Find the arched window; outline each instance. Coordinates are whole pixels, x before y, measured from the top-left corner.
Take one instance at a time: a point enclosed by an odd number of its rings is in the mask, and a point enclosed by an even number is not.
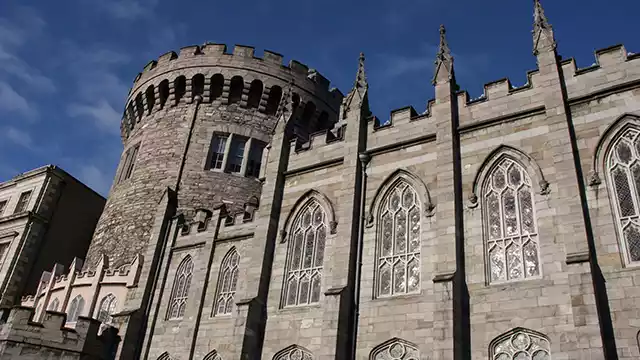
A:
[[[204,356],[203,360],[222,360],[222,357],[218,354],[216,350],[214,350]]]
[[[232,248],[225,256],[222,262],[218,279],[216,301],[214,308],[214,315],[230,314],[232,312],[233,304],[238,278],[238,274],[239,256],[235,248]]]
[[[518,162],[506,157],[497,162],[484,181],[483,191],[486,250],[487,264],[490,282],[498,282],[523,279],[540,276],[539,246],[531,178],[526,171]]]
[[[258,108],[261,100],[263,89],[263,85],[261,81],[256,79],[252,81],[249,92],[248,96],[247,107],[250,108]]]
[[[282,88],[276,85],[271,87],[265,110],[266,114],[271,115],[275,115],[281,100],[282,94]]]
[[[230,82],[230,87],[228,100],[228,104],[239,103],[241,100],[244,86],[244,82],[242,77],[238,76],[234,76]]]
[[[319,116],[318,118],[317,125],[317,129],[320,130],[325,130],[329,129],[333,126],[332,125],[329,120],[329,115],[326,111],[322,111]]]
[[[625,262],[629,264],[640,262],[640,131],[635,128],[626,128],[609,149],[607,156],[608,182],[616,220],[621,240]]]
[[[98,320],[105,324],[112,324],[112,316],[115,312],[117,307],[117,300],[115,296],[110,293],[102,298],[99,304],[97,319]]]
[[[134,103],[130,101],[127,107],[127,117],[129,118],[130,122],[131,125],[135,124],[136,116],[135,117],[134,107]]]
[[[274,356],[273,360],[313,360],[312,354],[306,349],[296,345],[293,345],[279,352]]]
[[[153,85],[152,85],[147,88],[145,92],[145,96],[147,101],[148,113],[150,113],[153,111],[155,104],[155,89]]]
[[[143,102],[142,93],[138,93],[138,94],[135,99],[135,106],[137,111],[137,115],[138,121],[141,120],[142,117],[144,113],[144,107]]]
[[[195,97],[196,95],[200,95],[202,96],[204,92],[204,75],[200,74],[197,74],[193,76],[192,81],[192,97]]]
[[[377,237],[377,281],[376,294],[380,297],[420,292],[421,264],[420,252],[421,248],[421,202],[414,188],[403,179],[398,179],[390,189],[380,203]]]
[[[420,358],[419,352],[416,346],[400,339],[394,339],[377,346],[372,352],[370,358],[372,360],[419,360]]]
[[[498,337],[491,342],[490,349],[490,360],[551,360],[550,345],[548,339],[542,335],[525,329],[516,329]]]
[[[300,104],[300,96],[296,93],[295,92],[292,96],[292,111],[295,111],[298,107]]]
[[[171,360],[173,359],[169,354],[168,352],[164,352],[156,359],[159,360]]]
[[[169,81],[167,80],[163,80],[159,85],[159,99],[161,108],[163,108],[165,105],[170,93],[169,86]]]
[[[316,109],[316,107],[314,103],[310,101],[308,101],[305,106],[301,119],[302,123],[306,125],[309,124],[315,113]]]
[[[76,322],[78,317],[82,312],[84,307],[85,302],[82,296],[81,295],[77,295],[71,302],[68,312],[67,322]]]
[[[179,76],[179,77],[175,79],[174,84],[175,104],[179,103],[184,96],[186,92],[186,80],[185,76]]]
[[[224,76],[221,74],[216,74],[212,76],[211,81],[211,92],[210,90],[211,96],[211,100],[214,100],[222,96],[223,92],[224,82]]]
[[[324,254],[327,232],[327,217],[323,208],[313,197],[302,208],[293,221],[288,242],[288,255],[284,291],[284,306],[306,305],[319,302],[323,267]]]
[[[54,298],[53,300],[49,302],[49,304],[47,308],[48,311],[58,311],[59,305],[59,300],[58,298]]]
[[[167,318],[170,319],[179,319],[183,317],[185,312],[189,289],[192,277],[193,268],[194,266],[191,256],[187,255],[180,264],[177,269],[170,299]]]

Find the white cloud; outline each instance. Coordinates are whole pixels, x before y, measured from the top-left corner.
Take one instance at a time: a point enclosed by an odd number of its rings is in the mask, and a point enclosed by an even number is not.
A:
[[[100,1],[96,3],[100,8],[108,14],[117,19],[124,20],[132,20],[153,15],[156,6],[159,0],[113,0],[111,1]]]
[[[4,133],[7,139],[11,141],[16,144],[29,149],[33,149],[33,145],[34,143],[32,137],[26,132],[21,130],[14,127],[8,127],[4,129]]]
[[[80,167],[80,175],[79,177],[82,182],[99,193],[105,196],[108,194],[110,186],[112,181],[111,177],[106,174],[100,169],[93,165],[84,165]]]
[[[120,126],[121,114],[112,107],[106,99],[102,98],[94,104],[71,104],[68,108],[68,114],[73,117],[80,117],[91,118],[97,127],[105,132],[115,134],[119,133]]]
[[[31,119],[35,118],[38,114],[36,109],[30,106],[27,100],[22,96],[14,90],[12,86],[5,82],[0,81],[0,109],[9,112],[18,113],[24,115],[26,118]]]

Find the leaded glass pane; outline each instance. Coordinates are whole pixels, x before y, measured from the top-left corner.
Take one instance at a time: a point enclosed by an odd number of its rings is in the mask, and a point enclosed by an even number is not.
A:
[[[505,157],[494,169],[485,182],[483,188],[486,207],[483,212],[487,231],[487,260],[488,272],[491,282],[495,281],[516,280],[540,275],[540,269],[539,252],[533,195],[530,185],[531,181],[525,169],[518,163]],[[525,249],[519,246],[524,243],[528,244]]]
[[[302,348],[296,346],[292,346],[278,354],[274,357],[274,360],[313,360],[313,356],[309,352]]]
[[[631,149],[628,144],[624,141],[620,141],[616,147],[616,151],[618,158],[622,163],[627,164],[631,161],[632,156]]]
[[[176,270],[173,288],[169,302],[168,317],[170,319],[177,319],[183,317],[186,306],[190,284],[192,278],[193,266],[193,262],[191,256],[186,256]],[[228,277],[228,283],[230,280]]]
[[[303,207],[294,221],[291,231],[295,234],[288,245],[290,261],[286,270],[286,280],[284,290],[284,306],[304,305],[319,302],[320,294],[324,255],[326,243],[327,219],[323,207],[314,199],[310,199]]]
[[[509,336],[507,336],[498,342],[493,344],[491,351],[491,360],[550,360],[550,349],[548,341],[538,335],[526,330],[521,330]]]
[[[613,172],[614,183],[616,190],[617,198],[621,214],[622,217],[635,216],[635,209],[627,175],[625,171],[621,168],[616,168]]]
[[[238,278],[238,272],[239,256],[235,248],[233,248],[224,256],[220,269],[216,299],[217,304],[214,305],[214,315],[230,314],[232,311]]]
[[[631,261],[640,261],[640,232],[635,225],[631,225],[627,227],[624,233],[628,248],[629,256]]]
[[[376,295],[385,296],[420,291],[421,213],[421,202],[413,187],[402,179],[396,181],[381,202],[378,226],[378,239],[377,280]]]

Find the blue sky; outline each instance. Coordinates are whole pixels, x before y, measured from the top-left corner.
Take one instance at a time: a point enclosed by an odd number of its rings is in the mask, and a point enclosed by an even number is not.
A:
[[[447,25],[449,42],[455,57],[458,83],[474,97],[482,94],[482,84],[508,76],[514,85],[523,85],[526,71],[535,68],[535,59],[531,53],[532,0],[455,1],[416,0],[322,1],[298,0],[196,1],[130,0],[0,0],[0,182],[32,168],[47,164],[59,165],[104,195],[108,192],[122,147],[119,135],[119,123],[124,101],[133,79],[147,62],[165,52],[189,45],[209,42],[254,45],[259,56],[264,48],[284,54],[287,60],[294,58],[320,71],[346,94],[355,75],[359,51],[365,52],[373,113],[382,119],[388,118],[390,110],[409,105],[423,112],[427,101],[434,95],[431,80],[440,24]],[[623,42],[629,51],[640,52],[637,22],[640,4],[637,0],[554,0],[542,3],[556,33],[562,57],[575,57],[582,68],[594,63],[593,50]]]

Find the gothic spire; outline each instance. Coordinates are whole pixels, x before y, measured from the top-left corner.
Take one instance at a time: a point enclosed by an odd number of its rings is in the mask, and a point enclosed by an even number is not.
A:
[[[360,52],[359,61],[357,73],[356,78],[354,84],[354,89],[360,93],[361,97],[364,96],[364,92],[368,91],[368,85],[364,67],[365,57],[364,53]]]
[[[534,14],[533,35],[534,47],[533,52],[537,55],[540,50],[546,47],[554,49],[556,45],[552,27],[548,21],[541,3],[540,0],[534,0]]]
[[[365,116],[369,116],[370,112],[368,106],[368,84],[364,67],[365,57],[364,53],[360,53],[358,67],[355,81],[352,89],[344,99],[342,104],[341,119],[345,119],[347,116],[347,112],[357,107],[363,109]]]
[[[446,30],[443,24],[440,27],[440,41],[435,63],[435,69],[433,81],[433,85],[436,85],[438,80],[440,76],[446,76],[447,81],[453,79],[453,57],[450,50],[446,37]],[[441,75],[440,72],[444,70],[446,72]]]

